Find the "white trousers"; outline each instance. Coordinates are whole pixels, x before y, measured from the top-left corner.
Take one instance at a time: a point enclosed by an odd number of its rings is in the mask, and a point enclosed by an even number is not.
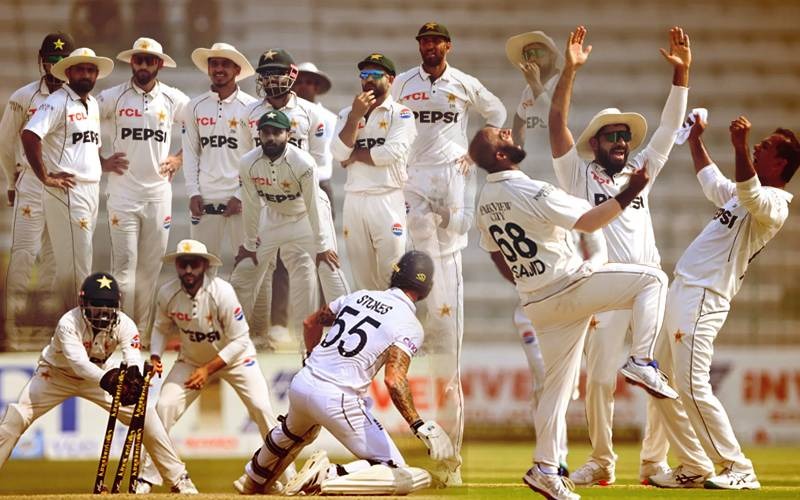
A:
[[[153,309],[157,282],[162,266],[162,259],[166,252],[171,224],[171,192],[167,192],[160,201],[136,201],[117,196],[108,196],[107,201],[108,222],[111,240],[111,272],[118,282],[122,296],[122,308],[135,322],[140,332],[146,332]]]
[[[545,384],[535,415],[536,441],[534,461],[555,467],[559,465],[559,436],[566,431],[566,413],[576,374],[580,368],[585,336],[593,314],[613,309],[632,309],[633,346],[629,355],[651,359],[656,338],[662,323],[667,287],[667,277],[660,269],[630,264],[606,264],[591,274],[588,264],[579,270],[583,275],[549,295],[532,299],[523,295],[524,310],[536,330],[545,365]]]
[[[96,383],[64,375],[60,370],[41,362],[34,375],[22,389],[17,403],[9,405],[0,427],[0,468],[6,462],[19,438],[35,420],[68,398],[75,396],[89,400],[108,411],[111,405],[111,397]],[[157,416],[151,411],[146,413],[143,436],[143,444],[148,453],[153,457],[154,465],[158,472],[172,484],[176,483],[186,470],[185,465],[181,462],[163,425]],[[117,418],[127,425],[130,421],[134,405],[121,407]],[[102,436],[102,429],[97,429],[98,436]]]
[[[668,374],[680,397],[677,401],[658,401],[658,407],[662,410],[672,446],[682,463],[702,472],[714,472],[709,460],[723,467],[731,467],[738,472],[753,472],[752,462],[745,457],[733,431],[730,420],[722,404],[713,393],[710,381],[710,371],[713,355],[713,343],[730,310],[730,304],[726,299],[706,289],[687,285],[678,277],[673,282],[669,291],[665,321],[665,331],[659,344],[660,349],[671,355],[672,361]]]
[[[56,268],[55,273],[55,289],[62,299],[65,311],[77,306],[78,294],[83,281],[92,271],[92,239],[97,219],[99,196],[99,183],[78,183],[67,191],[60,189],[45,188],[44,209],[48,234],[54,250]]]
[[[217,256],[222,260],[223,245],[226,241],[235,256],[244,239],[243,225],[241,213],[227,217],[216,214],[204,214],[197,221],[192,217],[190,228],[190,237],[205,244],[210,253]],[[203,200],[204,204],[226,204],[229,200]]]

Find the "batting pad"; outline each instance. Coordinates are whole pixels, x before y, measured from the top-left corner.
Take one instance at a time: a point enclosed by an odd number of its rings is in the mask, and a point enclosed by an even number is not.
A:
[[[406,495],[414,491],[429,487],[431,483],[431,477],[428,471],[420,468],[408,467],[391,468],[385,465],[374,465],[366,469],[322,482],[321,489],[321,495]]]

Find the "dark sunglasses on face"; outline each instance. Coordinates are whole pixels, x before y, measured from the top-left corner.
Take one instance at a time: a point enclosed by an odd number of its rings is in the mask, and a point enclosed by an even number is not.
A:
[[[531,48],[523,52],[523,56],[527,59],[541,58],[545,56],[549,51],[545,48]]]
[[[370,79],[377,80],[382,78],[387,74],[383,71],[379,70],[362,70],[359,75],[362,80]]]
[[[623,131],[618,131],[600,134],[605,140],[612,143],[616,143],[620,138],[626,143],[631,141],[632,136],[631,132],[626,130],[621,130]]]
[[[149,65],[156,65],[160,59],[154,55],[144,55],[136,54],[131,57],[131,62],[135,64],[142,65],[140,64]]]
[[[188,266],[195,269],[202,267],[202,261],[205,260],[201,257],[184,257],[176,259],[177,264],[180,268],[184,268]]]
[[[57,63],[63,59],[64,59],[64,57],[59,55],[50,55],[48,56],[44,56],[43,58],[43,62],[46,63],[53,64]]]

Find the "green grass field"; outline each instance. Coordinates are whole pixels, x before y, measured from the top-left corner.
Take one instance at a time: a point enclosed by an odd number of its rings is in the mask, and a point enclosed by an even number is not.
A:
[[[729,492],[714,490],[663,490],[638,485],[638,445],[623,445],[618,447],[617,484],[611,487],[578,488],[578,493],[587,498],[639,498],[650,499],[673,498],[800,498],[800,447],[758,447],[745,450],[754,463],[763,489],[759,491]],[[540,498],[521,483],[521,477],[530,465],[531,443],[468,443],[464,451],[465,464],[463,476],[465,483],[464,487],[419,492],[414,498],[460,497],[497,499]],[[10,461],[0,472],[0,495],[41,500],[45,498],[93,498],[85,492],[91,490],[97,463],[92,461]],[[244,460],[238,459],[192,460],[187,462],[193,479],[203,494],[198,498],[207,499],[237,498],[230,483],[241,474]],[[584,444],[570,447],[570,467],[579,467],[590,450]],[[429,463],[425,457],[409,452],[405,457],[414,465],[425,466]],[[117,465],[111,463],[107,480]],[[165,493],[156,497],[168,497]]]

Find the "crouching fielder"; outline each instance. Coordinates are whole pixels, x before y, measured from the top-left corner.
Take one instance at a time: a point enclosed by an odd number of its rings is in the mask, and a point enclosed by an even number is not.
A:
[[[282,470],[319,434],[320,428],[325,427],[360,460],[344,465],[331,465],[324,451],[316,451],[294,479],[288,482],[283,493],[289,495],[317,493],[328,494],[403,495],[429,486],[432,478],[427,471],[407,465],[391,438],[371,412],[372,401],[364,395],[376,373],[385,364],[385,382],[394,404],[413,431],[425,443],[433,460],[451,458],[454,452],[450,438],[435,421],[423,421],[415,409],[407,378],[407,371],[412,357],[421,346],[425,334],[415,315],[415,303],[428,295],[432,286],[433,262],[427,254],[411,250],[394,266],[389,289],[384,291],[362,290],[339,298],[307,318],[304,323],[305,343],[310,353],[304,368],[294,377],[289,392],[290,407],[285,418],[265,436],[265,443],[246,465],[244,474],[234,484],[240,493],[251,494],[271,490]],[[332,326],[323,339],[322,328],[326,326]]]

